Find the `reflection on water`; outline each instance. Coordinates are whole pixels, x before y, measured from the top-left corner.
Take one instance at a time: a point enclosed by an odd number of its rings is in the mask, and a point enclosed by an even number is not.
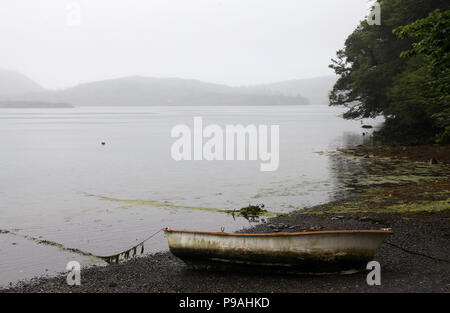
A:
[[[361,131],[363,132],[344,132],[342,138],[342,147],[346,148],[348,147],[352,147],[360,145],[367,145],[372,143],[372,138],[370,135],[371,132],[365,131]]]
[[[110,255],[128,248],[162,227],[233,231],[249,224],[243,217],[233,218],[226,210],[240,209],[250,204],[264,204],[266,209],[272,212],[285,212],[329,201],[340,193],[337,172],[354,165],[339,161],[331,161],[326,152],[341,147],[360,144],[367,140],[360,123],[340,119],[341,110],[324,106],[269,107],[216,107],[86,108],[37,110],[27,109],[4,109],[0,111],[0,174],[0,229],[11,230],[21,235],[0,234],[0,284],[43,274],[63,271],[68,260],[76,259],[85,263],[93,262],[57,249],[25,240],[22,236],[32,236],[100,255]],[[201,116],[205,124],[234,125],[264,124],[280,126],[280,166],[276,172],[260,172],[259,161],[174,161],[170,155],[170,148],[174,140],[170,136],[170,129],[177,124],[192,125],[194,116]],[[168,249],[164,235],[159,235],[146,245],[147,253]],[[100,145],[103,139],[107,145]]]
[[[330,173],[332,178],[334,189],[334,200],[342,199],[347,197],[354,192],[358,183],[360,179],[361,175],[365,175],[365,170],[367,169],[367,165],[363,159],[357,158],[351,158],[340,153],[336,153],[329,156],[329,165]]]

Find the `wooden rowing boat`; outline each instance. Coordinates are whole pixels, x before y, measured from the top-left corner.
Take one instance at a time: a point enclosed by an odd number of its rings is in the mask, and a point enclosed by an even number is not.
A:
[[[238,268],[271,270],[287,272],[320,274],[329,273],[354,273],[365,269],[368,262],[372,261],[378,249],[387,235],[393,232],[389,230],[352,230],[281,233],[257,233],[253,234],[197,231],[166,229],[164,231],[168,240],[169,249],[176,256],[195,269],[221,269]]]

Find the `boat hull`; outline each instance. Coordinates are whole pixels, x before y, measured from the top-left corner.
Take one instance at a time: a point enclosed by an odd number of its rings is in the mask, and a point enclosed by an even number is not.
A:
[[[173,230],[165,229],[170,251],[194,269],[230,269],[257,270],[298,273],[324,274],[329,273],[351,273],[364,270],[368,262],[372,260],[384,239],[391,231],[384,230],[360,231],[330,231],[294,233],[250,234],[235,234]]]

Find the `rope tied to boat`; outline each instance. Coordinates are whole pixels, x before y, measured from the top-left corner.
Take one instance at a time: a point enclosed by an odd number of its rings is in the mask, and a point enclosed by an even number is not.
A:
[[[88,252],[75,248],[65,247],[59,243],[43,239],[41,239],[31,236],[27,235],[23,235],[13,231],[0,229],[0,234],[8,234],[17,236],[22,237],[28,240],[34,241],[40,244],[48,245],[56,247],[60,249],[81,255],[90,257],[94,257],[103,260],[109,264],[114,263],[119,263],[120,260],[128,260],[132,258],[135,259],[138,254],[140,255],[144,254],[144,243],[152,238],[165,229],[160,229],[129,249],[123,251],[112,255],[104,256],[96,255],[92,253]]]
[[[119,263],[120,260],[129,260],[132,256],[134,260],[138,254],[138,250],[140,255],[144,254],[144,243],[152,238],[165,229],[159,229],[158,231],[152,234],[137,244],[130,248],[119,253],[113,255],[105,256],[91,255],[98,258],[99,258],[103,260],[109,264],[114,263]]]

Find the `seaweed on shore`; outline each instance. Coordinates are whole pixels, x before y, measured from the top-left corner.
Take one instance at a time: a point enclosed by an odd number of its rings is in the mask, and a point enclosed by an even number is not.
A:
[[[257,221],[260,216],[264,216],[273,215],[268,211],[264,209],[264,204],[259,204],[261,205],[250,205],[246,207],[244,207],[238,210],[232,210],[230,214],[235,218],[235,216],[240,216],[250,221]]]

